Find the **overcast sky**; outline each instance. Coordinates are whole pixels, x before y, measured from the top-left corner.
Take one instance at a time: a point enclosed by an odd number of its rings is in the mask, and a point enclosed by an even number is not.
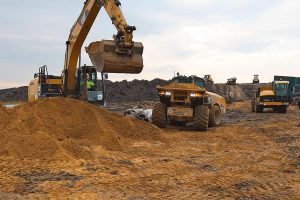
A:
[[[211,73],[216,82],[224,82],[232,76],[236,76],[239,82],[251,82],[254,74],[259,74],[262,81],[271,82],[274,74],[300,76],[300,0],[165,0],[122,0],[122,9],[128,23],[137,27],[134,37],[134,41],[140,41],[145,45],[144,58],[144,71],[138,75],[110,75],[111,80],[136,79],[171,78],[175,70],[182,74],[203,76]],[[26,85],[40,66],[47,65],[50,74],[60,75],[63,68],[65,48],[65,42],[68,37],[70,29],[80,13],[84,0],[54,0],[50,1],[40,0],[1,0],[0,13],[0,88]],[[116,32],[103,8],[84,45],[87,46],[90,42],[103,39],[111,39]],[[88,56],[83,52],[83,63],[91,64]]]

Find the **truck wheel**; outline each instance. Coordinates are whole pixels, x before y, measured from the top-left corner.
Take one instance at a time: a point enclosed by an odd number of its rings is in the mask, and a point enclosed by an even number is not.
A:
[[[265,108],[261,106],[257,106],[256,104],[255,108],[255,112],[258,113],[262,113],[264,109]]]
[[[251,103],[252,112],[255,112],[255,101],[252,100]]]
[[[209,112],[209,126],[211,127],[215,127],[220,125],[221,119],[221,110],[219,106],[215,105],[214,105],[212,109]]]
[[[287,107],[286,106],[282,106],[278,109],[279,113],[287,113]]]
[[[159,103],[155,105],[153,110],[152,119],[152,123],[160,128],[166,128],[167,124],[167,110],[166,105],[162,103]]]
[[[200,131],[206,131],[208,130],[209,118],[209,108],[208,108],[204,106],[196,106],[194,110],[194,126],[195,130]]]

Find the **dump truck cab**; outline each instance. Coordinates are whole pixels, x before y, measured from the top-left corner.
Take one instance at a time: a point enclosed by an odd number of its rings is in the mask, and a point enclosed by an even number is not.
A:
[[[227,81],[227,85],[236,85],[237,81],[237,78],[235,77],[231,77],[233,78],[229,78]]]
[[[209,83],[213,84],[214,83],[213,79],[211,75],[204,75],[204,79],[205,83]]]
[[[253,112],[263,112],[265,108],[272,108],[274,112],[275,111],[283,113],[286,113],[288,107],[290,103],[289,92],[289,82],[287,81],[274,81],[273,83],[267,86],[259,88],[256,92],[255,94],[255,98],[252,102],[252,108]]]
[[[260,83],[259,76],[260,75],[254,75],[253,84],[257,84]]]
[[[196,76],[193,75],[188,77],[187,76],[183,76],[179,75],[178,76],[173,78],[172,81],[173,82],[187,84],[192,84],[199,87],[204,89],[205,87],[205,80]]]
[[[165,128],[168,122],[185,122],[183,123],[191,122],[196,130],[207,130],[209,126],[217,126],[220,124],[221,114],[222,113],[226,112],[226,103],[224,98],[216,94],[212,93],[206,91],[205,86],[205,80],[196,76],[182,76],[178,75],[177,77],[174,77],[170,83],[164,86],[157,86],[157,88],[160,100],[160,103],[156,104],[153,113],[153,118],[152,120],[154,124],[161,128]]]

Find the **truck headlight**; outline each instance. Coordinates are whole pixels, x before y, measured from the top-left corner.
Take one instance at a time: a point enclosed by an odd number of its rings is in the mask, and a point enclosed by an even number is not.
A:
[[[201,95],[198,93],[190,93],[190,97],[199,97]]]
[[[166,92],[165,93],[166,96],[171,96],[171,92],[168,91]]]
[[[161,96],[165,96],[163,95],[167,96],[171,96],[172,93],[169,91],[159,91],[159,95]]]

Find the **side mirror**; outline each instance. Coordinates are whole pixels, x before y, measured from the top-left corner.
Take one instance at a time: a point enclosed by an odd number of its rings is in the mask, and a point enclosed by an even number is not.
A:
[[[34,75],[34,79],[38,78],[38,74],[36,72]]]

